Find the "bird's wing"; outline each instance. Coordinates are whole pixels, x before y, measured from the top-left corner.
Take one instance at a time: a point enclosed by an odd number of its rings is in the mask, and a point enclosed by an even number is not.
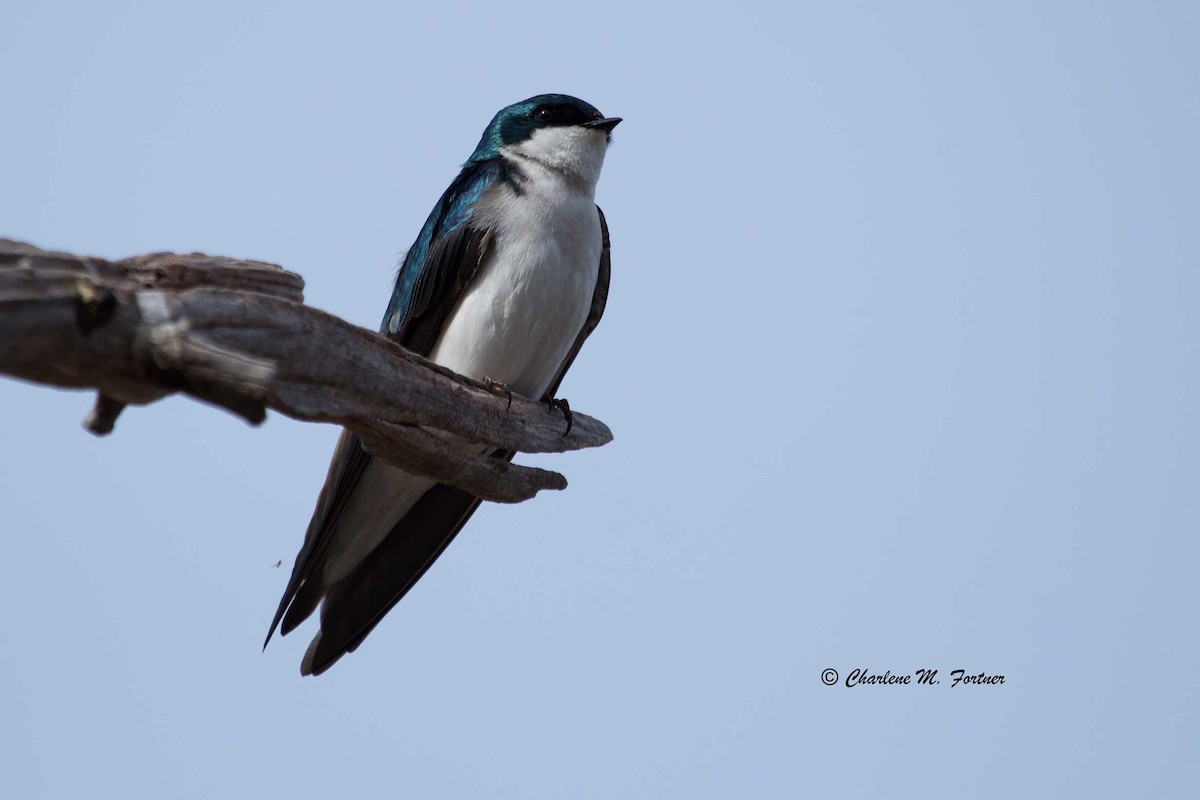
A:
[[[393,528],[385,539],[344,579],[329,587],[321,614],[321,628],[305,655],[301,668],[302,674],[321,674],[343,655],[356,649],[376,625],[422,576],[451,542],[482,501],[461,489],[439,483],[424,495]],[[604,311],[608,294],[610,273],[610,239],[603,212],[598,207],[603,245],[597,279],[589,314],[572,347],[563,361],[543,399],[550,399],[585,341],[598,324]],[[492,456],[512,460],[512,451],[495,451]]]
[[[426,357],[435,343],[447,314],[453,309],[488,252],[492,238],[490,228],[473,226],[470,211],[482,192],[495,180],[497,165],[484,162],[466,167],[441,197],[401,266],[381,332],[412,351]],[[357,436],[343,430],[334,453],[327,476],[288,583],[264,643],[264,648],[281,622],[284,636],[311,614],[326,591],[321,575],[337,524],[373,457],[363,449]]]

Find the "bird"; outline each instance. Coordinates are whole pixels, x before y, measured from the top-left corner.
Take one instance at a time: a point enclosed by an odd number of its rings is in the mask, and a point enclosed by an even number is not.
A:
[[[433,362],[509,394],[516,393],[562,409],[569,425],[569,405],[555,396],[564,375],[603,315],[609,290],[610,242],[606,220],[594,196],[613,130],[623,119],[604,116],[593,105],[566,94],[541,94],[503,108],[490,120],[473,152],[433,208],[400,266],[379,333]],[[288,582],[266,638],[264,650],[277,629],[285,636],[320,608],[320,627],[301,661],[301,675],[319,675],[358,646],[425,573],[475,512],[481,501],[464,490],[411,475],[368,454],[356,436],[343,429]],[[511,460],[513,453],[496,451],[495,456]]]

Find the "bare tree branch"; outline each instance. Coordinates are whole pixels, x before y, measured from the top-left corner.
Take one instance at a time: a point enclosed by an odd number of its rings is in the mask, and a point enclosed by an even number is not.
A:
[[[146,404],[178,392],[229,410],[254,425],[263,421],[268,407],[299,420],[339,423],[357,434],[370,453],[411,473],[454,484],[487,500],[519,503],[542,489],[564,489],[567,481],[558,473],[516,465],[479,451],[561,452],[606,444],[613,436],[602,422],[575,411],[569,435],[562,414],[525,398],[498,396],[486,386],[431,363],[379,335],[303,304],[303,279],[274,265],[262,262],[201,255],[154,254],[113,261],[42,250],[31,245],[0,239],[0,373],[53,386],[96,389],[99,396],[84,426],[97,435],[108,434],[125,405]]]

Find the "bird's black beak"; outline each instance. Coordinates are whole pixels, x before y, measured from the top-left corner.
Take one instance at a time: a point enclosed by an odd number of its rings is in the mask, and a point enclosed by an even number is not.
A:
[[[622,120],[622,118],[602,118],[583,123],[582,127],[599,130],[606,132],[611,132]]]

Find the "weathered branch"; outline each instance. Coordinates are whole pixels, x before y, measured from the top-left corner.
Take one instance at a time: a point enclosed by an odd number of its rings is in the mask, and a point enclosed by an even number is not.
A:
[[[479,451],[559,452],[603,445],[613,438],[605,424],[576,411],[568,435],[562,414],[526,398],[498,396],[486,386],[431,363],[379,335],[303,304],[303,279],[270,263],[200,255],[155,254],[114,261],[47,251],[0,238],[0,372],[42,384],[98,390],[96,405],[84,423],[89,432],[108,434],[125,406],[149,403],[178,392],[226,409],[257,425],[270,408],[299,420],[339,423],[354,432],[372,454],[407,471],[456,485],[486,499],[512,503],[528,499],[541,489],[564,489],[567,481],[557,473],[516,465]]]

